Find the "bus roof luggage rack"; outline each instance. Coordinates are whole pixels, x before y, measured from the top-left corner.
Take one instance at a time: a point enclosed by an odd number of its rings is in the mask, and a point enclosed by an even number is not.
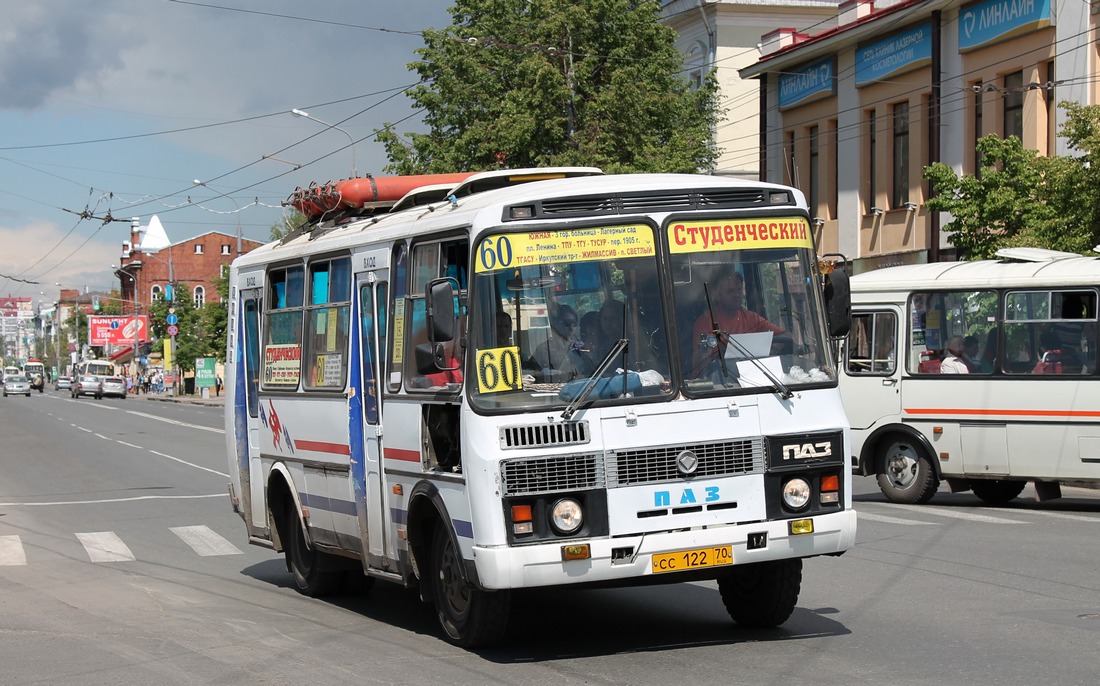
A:
[[[1003,261],[1014,262],[1043,262],[1082,257],[1079,254],[1034,247],[1015,247],[1011,248],[1003,248],[996,251],[995,255]]]

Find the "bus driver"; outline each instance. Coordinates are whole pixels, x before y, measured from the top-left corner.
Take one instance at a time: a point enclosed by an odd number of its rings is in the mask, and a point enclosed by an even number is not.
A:
[[[710,309],[705,309],[696,320],[693,327],[692,341],[698,342],[714,332],[715,320],[719,330],[725,334],[757,333],[769,331],[778,334],[784,333],[783,329],[773,324],[755,312],[741,307],[744,296],[744,277],[738,272],[728,272],[720,276],[711,295],[711,306],[713,310],[713,320]],[[719,351],[725,349],[721,344],[711,348],[696,348],[694,364],[697,369],[704,363],[717,358]]]

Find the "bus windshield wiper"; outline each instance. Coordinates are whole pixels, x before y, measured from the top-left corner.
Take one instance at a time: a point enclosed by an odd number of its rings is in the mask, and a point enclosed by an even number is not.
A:
[[[782,399],[789,399],[793,396],[793,392],[769,369],[743,345],[726,332],[719,331],[720,340],[725,340],[726,345],[734,345],[737,350],[774,384],[775,389]]]
[[[593,389],[616,356],[628,348],[628,341],[625,337],[617,341],[590,377],[579,393],[568,403],[561,416],[562,420],[569,420]],[[624,369],[624,378],[627,370]]]

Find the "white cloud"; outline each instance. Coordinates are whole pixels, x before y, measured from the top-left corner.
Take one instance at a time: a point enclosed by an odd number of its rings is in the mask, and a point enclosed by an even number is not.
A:
[[[113,277],[111,265],[118,265],[122,242],[114,245],[93,240],[78,248],[95,228],[85,223],[86,230],[79,229],[65,240],[63,231],[53,224],[38,223],[12,228],[0,227],[0,275],[0,293],[7,295],[38,296],[43,290],[47,297],[55,297],[59,288],[54,283],[59,282],[66,288],[109,288],[117,286],[117,277]],[[44,257],[43,245],[59,247]],[[4,277],[14,277],[39,283],[31,284],[21,283]]]

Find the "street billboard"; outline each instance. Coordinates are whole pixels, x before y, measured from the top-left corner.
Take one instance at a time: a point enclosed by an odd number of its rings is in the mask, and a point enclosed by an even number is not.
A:
[[[140,342],[147,340],[148,328],[147,316],[141,315],[107,316],[90,315],[88,319],[89,325],[89,336],[88,343],[95,346],[112,345],[127,345],[132,346],[136,340]]]
[[[195,384],[197,388],[215,388],[216,384],[216,375],[215,358],[195,358]]]

